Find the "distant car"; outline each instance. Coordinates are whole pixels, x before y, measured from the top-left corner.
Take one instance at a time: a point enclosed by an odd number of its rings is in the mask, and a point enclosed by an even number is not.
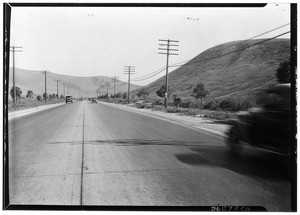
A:
[[[135,103],[137,108],[151,108],[152,107],[152,103],[150,102],[145,101],[147,100],[139,100]]]
[[[79,101],[83,101],[83,100],[82,96],[80,99],[79,97]]]
[[[72,96],[66,96],[66,103],[71,102],[69,103],[73,103],[73,101]]]
[[[97,103],[96,99],[94,98],[92,98],[91,101],[91,103]]]
[[[246,149],[242,146],[246,143],[247,145],[267,150],[273,152],[288,156],[290,156],[291,148],[291,121],[290,84],[280,84],[261,91],[257,94],[257,107],[251,108],[248,111],[238,112],[238,119],[230,121],[231,126],[227,133],[227,137],[226,141],[228,145],[234,152],[238,152],[242,149]]]

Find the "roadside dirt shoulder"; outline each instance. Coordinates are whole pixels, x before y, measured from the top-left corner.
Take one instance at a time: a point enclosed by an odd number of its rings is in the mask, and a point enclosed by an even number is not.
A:
[[[56,104],[52,104],[44,105],[33,108],[29,108],[22,110],[10,112],[8,114],[8,118],[9,120],[15,118],[26,115],[40,111],[48,109],[59,106],[65,104],[63,103],[58,103]]]

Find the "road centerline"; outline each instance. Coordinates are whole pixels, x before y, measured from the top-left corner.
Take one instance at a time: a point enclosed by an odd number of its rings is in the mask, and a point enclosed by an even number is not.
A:
[[[84,160],[84,137],[85,121],[85,106],[83,103],[83,123],[82,128],[83,126],[82,133],[82,145],[81,160],[82,158],[81,163],[81,174],[80,191],[80,205],[82,205],[83,201],[83,197],[82,199],[83,193],[83,176]]]

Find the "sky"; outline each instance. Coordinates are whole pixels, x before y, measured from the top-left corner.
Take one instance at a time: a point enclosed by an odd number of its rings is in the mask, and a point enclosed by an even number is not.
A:
[[[54,73],[73,76],[118,76],[119,80],[127,81],[128,77],[124,72],[124,66],[135,66],[135,74],[131,76],[132,84],[146,85],[165,75],[164,71],[148,80],[137,81],[141,78],[166,66],[166,55],[158,55],[159,39],[179,40],[178,56],[170,56],[169,61],[170,65],[191,59],[195,57],[202,52],[212,47],[223,43],[240,40],[245,40],[281,26],[290,23],[290,7],[289,3],[277,4],[273,3],[261,8],[215,8],[187,7],[181,8],[169,7],[165,8],[135,7],[13,7],[11,21],[11,37],[10,46],[22,46],[22,53],[16,53],[16,67],[31,70],[46,70]],[[269,38],[291,30],[289,25],[257,38]],[[283,38],[290,38],[290,34],[286,34]]]

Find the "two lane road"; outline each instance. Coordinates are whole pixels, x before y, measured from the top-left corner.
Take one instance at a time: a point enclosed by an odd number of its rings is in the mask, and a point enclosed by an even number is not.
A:
[[[68,205],[94,205],[105,206],[109,205],[120,206],[203,206],[224,205],[263,206],[272,211],[289,211],[291,207],[291,200],[290,181],[279,171],[265,171],[273,168],[271,162],[262,158],[233,157],[228,151],[222,138],[166,121],[116,108],[101,103],[95,104],[85,101],[64,105],[15,119],[9,120],[9,196],[11,204]]]

